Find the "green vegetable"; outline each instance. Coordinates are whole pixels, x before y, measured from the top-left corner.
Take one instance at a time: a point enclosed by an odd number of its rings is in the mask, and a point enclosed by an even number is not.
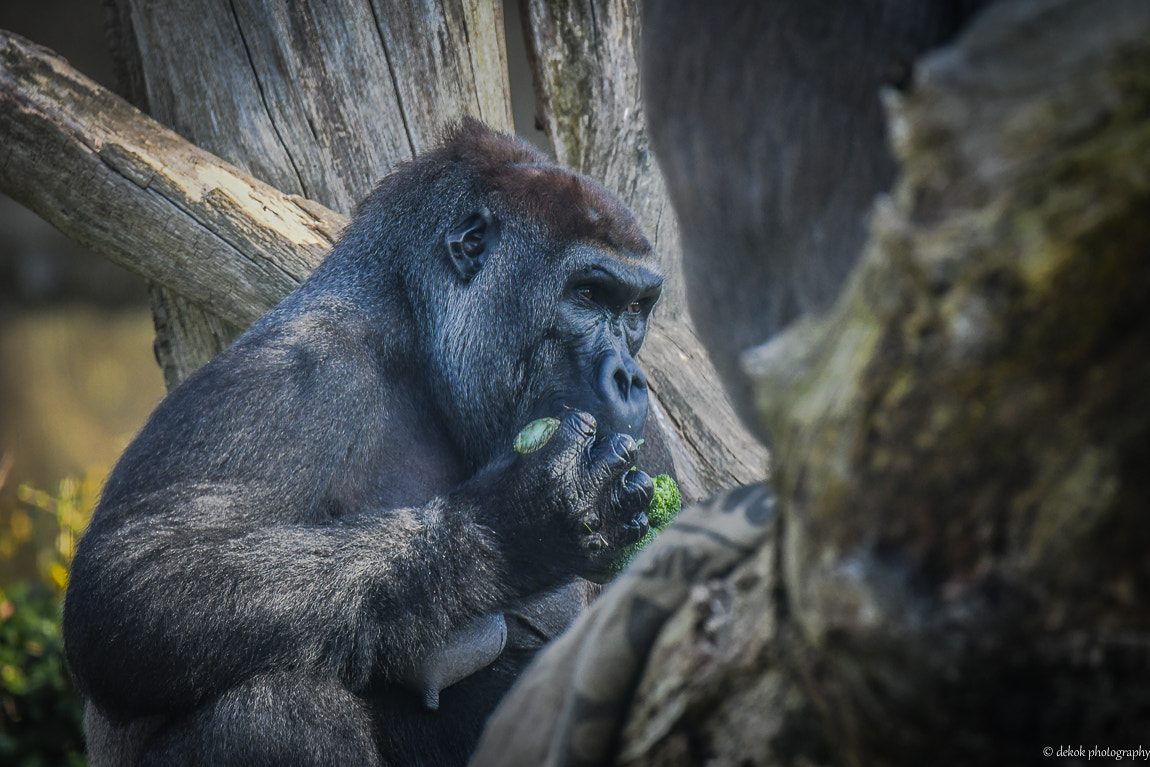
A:
[[[560,420],[552,417],[545,417],[532,421],[523,428],[514,441],[513,448],[519,454],[528,455],[542,448],[550,439],[560,425]]]
[[[670,523],[682,509],[682,497],[674,478],[664,474],[653,477],[654,493],[651,503],[647,509],[647,513],[652,529],[660,529]]]

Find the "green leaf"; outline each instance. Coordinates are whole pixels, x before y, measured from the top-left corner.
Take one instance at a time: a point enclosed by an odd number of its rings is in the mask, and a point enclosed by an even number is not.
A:
[[[516,452],[523,455],[531,454],[546,445],[561,423],[558,418],[546,417],[532,421],[520,431],[515,439],[513,447]]]

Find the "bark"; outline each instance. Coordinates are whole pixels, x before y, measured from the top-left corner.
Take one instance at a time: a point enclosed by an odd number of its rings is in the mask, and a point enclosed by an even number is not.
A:
[[[0,188],[97,253],[199,303],[211,306],[225,327],[244,327],[262,315],[311,272],[334,242],[346,218],[298,196],[285,194],[194,146],[79,73],[58,56],[15,35],[0,30],[0,136],[4,137],[0,169]]]
[[[1145,465],[1150,456],[1150,184],[1150,7],[1135,0],[1032,2],[997,3],[953,46],[921,61],[912,91],[889,99],[893,143],[904,170],[893,194],[877,206],[869,248],[830,316],[805,322],[748,356],[776,453],[773,478],[783,516],[773,539],[731,575],[702,586],[664,628],[633,703],[620,752],[624,764],[1034,764],[1066,744],[1135,749],[1150,737],[1150,564],[1150,490]]]
[[[766,470],[767,454],[734,413],[707,354],[693,330],[686,307],[678,227],[659,169],[650,148],[639,88],[639,14],[636,0],[579,0],[557,3],[546,0],[524,0],[522,8],[528,52],[535,82],[538,115],[552,143],[559,162],[601,181],[627,203],[660,257],[666,275],[665,290],[641,355],[654,393],[653,415],[671,441],[677,477],[688,498],[700,498],[718,489],[760,480]],[[675,445],[675,440],[689,440],[690,445]]]

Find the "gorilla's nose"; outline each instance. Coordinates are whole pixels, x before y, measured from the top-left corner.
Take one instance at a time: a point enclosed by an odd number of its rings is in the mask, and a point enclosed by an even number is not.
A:
[[[642,435],[647,413],[648,401],[648,390],[646,378],[636,362],[628,355],[616,351],[606,357],[600,366],[598,385],[599,394],[604,400],[616,423],[610,424],[612,431],[628,433],[637,439]]]

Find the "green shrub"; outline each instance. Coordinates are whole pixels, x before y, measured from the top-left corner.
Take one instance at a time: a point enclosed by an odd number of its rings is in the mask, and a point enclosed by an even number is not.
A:
[[[61,612],[62,603],[57,592],[42,584],[18,584],[0,591],[0,763],[14,767],[31,767],[84,764],[81,705],[64,667],[62,651]]]
[[[55,493],[42,491],[25,484],[18,486],[17,496],[22,505],[9,511],[6,525],[0,525],[0,555],[9,556],[19,552],[32,552],[35,572],[17,574],[18,580],[33,577],[35,581],[0,585],[0,765],[15,767],[59,767],[84,765],[81,702],[71,683],[64,663],[61,621],[62,600],[75,543],[89,520],[103,476],[94,470],[81,478],[69,477],[60,482]]]

